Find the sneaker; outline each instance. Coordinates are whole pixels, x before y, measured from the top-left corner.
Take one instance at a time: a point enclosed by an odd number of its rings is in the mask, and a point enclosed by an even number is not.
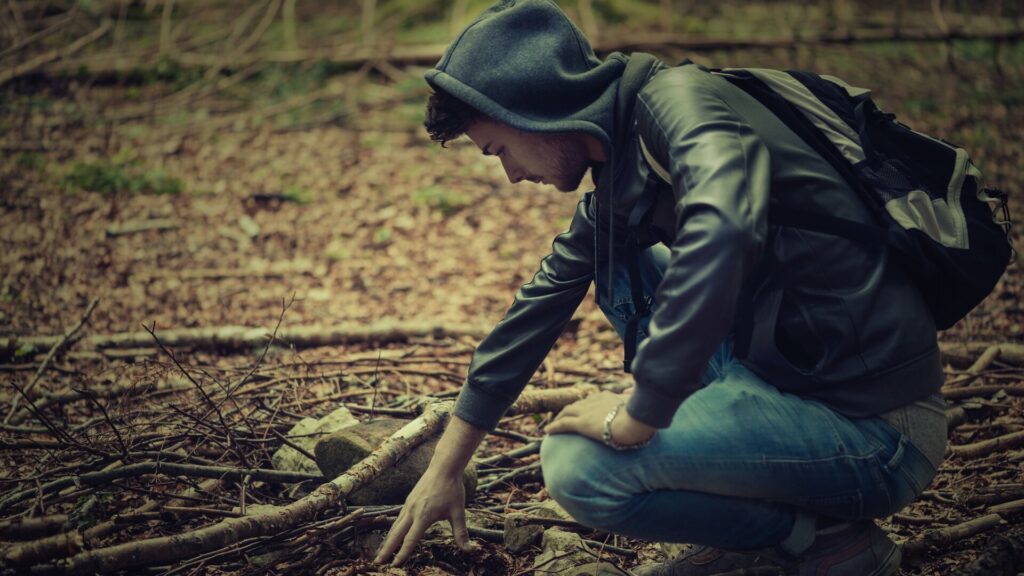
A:
[[[811,547],[800,556],[796,573],[800,576],[891,576],[898,571],[901,559],[901,549],[890,540],[887,534],[870,520],[849,523],[826,530],[819,530]]]
[[[679,557],[668,561],[634,568],[632,572],[637,576],[708,576],[726,573],[736,573],[763,576],[781,576],[785,573],[782,567],[755,552],[733,552],[707,546],[692,546]]]

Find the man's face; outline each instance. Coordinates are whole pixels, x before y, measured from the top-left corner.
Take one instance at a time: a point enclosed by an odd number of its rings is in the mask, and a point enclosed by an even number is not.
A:
[[[563,192],[571,192],[576,190],[591,163],[583,136],[579,134],[567,133],[552,134],[524,132],[489,119],[482,119],[473,123],[467,130],[467,136],[480,148],[484,155],[498,156],[510,182],[514,184],[523,180],[548,184]]]

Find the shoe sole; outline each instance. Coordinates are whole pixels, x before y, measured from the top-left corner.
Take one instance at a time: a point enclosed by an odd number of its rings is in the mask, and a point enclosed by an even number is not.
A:
[[[902,550],[900,546],[894,544],[889,552],[876,569],[869,573],[862,576],[893,576],[900,570],[902,559]],[[800,568],[796,567],[790,571],[780,571],[779,574],[783,574],[791,576],[797,576]]]

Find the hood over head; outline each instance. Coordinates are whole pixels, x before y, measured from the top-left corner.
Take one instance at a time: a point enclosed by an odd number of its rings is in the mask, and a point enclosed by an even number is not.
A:
[[[502,0],[489,8],[470,24],[448,48],[436,67],[425,74],[426,80],[493,119],[524,131],[535,132],[560,132],[581,131],[596,137],[607,150],[611,150],[614,130],[615,101],[619,83],[629,57],[620,53],[613,53],[603,62],[596,57],[589,43],[577,26],[551,0]]]
[[[635,53],[631,56],[614,51],[602,62],[580,30],[552,0],[501,0],[477,17],[449,46],[437,65],[424,75],[428,83],[439,88],[491,118],[517,129],[530,132],[583,132],[597,138],[609,156],[609,161],[595,169],[597,218],[607,230],[604,234],[598,226],[597,247],[607,246],[608,274],[614,267],[617,220],[631,209],[638,197],[620,198],[615,185],[616,173],[621,167],[614,150],[621,149],[631,131],[625,123],[631,121],[636,94],[651,75],[665,66],[651,54]]]

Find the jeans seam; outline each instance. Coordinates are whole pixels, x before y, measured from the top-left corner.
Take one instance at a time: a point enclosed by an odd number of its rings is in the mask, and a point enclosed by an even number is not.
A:
[[[852,464],[860,464],[872,460],[876,460],[881,449],[876,449],[869,453],[860,455],[848,454],[840,454],[832,456],[816,458],[782,458],[778,457],[768,458],[764,457],[760,460],[754,461],[747,458],[739,459],[722,458],[702,459],[699,466],[741,465],[766,466],[802,464],[820,464],[833,463],[845,460],[850,460]],[[687,468],[694,467],[693,463],[674,464],[670,463],[659,463],[658,466],[663,468],[668,474]],[[601,480],[619,476],[630,469],[620,466],[602,475]]]
[[[918,480],[911,472],[906,465],[899,466],[899,472],[906,481],[912,488],[917,497],[923,492],[934,477],[937,471],[930,461],[924,455],[918,448],[908,441],[906,448],[916,450],[917,456],[908,455],[921,461],[926,464],[928,468],[931,472],[931,476],[927,482],[922,485]],[[906,455],[903,459],[905,463],[908,459]]]
[[[870,474],[875,480],[878,485],[882,487],[881,491],[885,498],[884,514],[891,514],[896,512],[893,508],[894,496],[892,488],[890,484],[882,473],[881,468],[872,466],[870,470]],[[863,508],[861,512],[863,513]]]

